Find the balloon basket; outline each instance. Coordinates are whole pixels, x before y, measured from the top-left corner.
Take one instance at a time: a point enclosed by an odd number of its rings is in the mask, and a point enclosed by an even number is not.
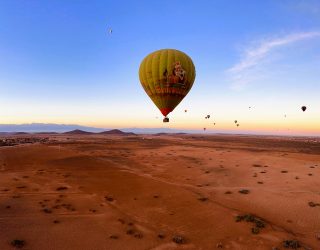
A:
[[[166,118],[163,118],[163,121],[164,123],[169,122],[169,118],[168,117],[164,117]]]

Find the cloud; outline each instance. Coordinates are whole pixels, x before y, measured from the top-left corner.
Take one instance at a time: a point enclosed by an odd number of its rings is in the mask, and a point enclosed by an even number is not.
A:
[[[272,51],[278,48],[284,47],[290,44],[300,41],[317,37],[320,37],[320,32],[316,31],[317,32],[309,32],[297,33],[288,35],[278,38],[266,39],[258,43],[258,45],[249,48],[245,50],[242,57],[240,61],[226,71],[231,78],[232,83],[230,88],[237,89],[241,89],[251,82],[257,79],[258,75],[262,73],[261,66],[265,62],[266,62]]]

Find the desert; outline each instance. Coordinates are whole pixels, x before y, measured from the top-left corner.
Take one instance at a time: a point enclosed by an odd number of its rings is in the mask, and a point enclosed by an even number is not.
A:
[[[0,149],[0,249],[90,249],[100,250],[147,249],[161,250],[182,249],[320,249],[320,139],[308,137],[286,137],[274,136],[163,134],[138,135],[121,133],[89,134],[77,132],[62,134],[20,134],[1,137],[2,141],[7,140],[16,141],[11,145],[1,144]]]

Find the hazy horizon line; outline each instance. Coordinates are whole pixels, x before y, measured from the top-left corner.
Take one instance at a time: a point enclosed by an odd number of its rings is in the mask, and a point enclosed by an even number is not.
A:
[[[6,133],[11,134],[16,133],[23,132],[31,134],[38,133],[63,133],[75,130],[80,130],[93,133],[98,133],[102,132],[116,129],[120,130],[124,132],[132,132],[138,134],[149,134],[166,133],[170,134],[179,133],[196,134],[207,135],[205,134],[216,135],[221,134],[230,135],[273,136],[300,137],[320,137],[320,133],[308,132],[291,132],[291,133],[283,131],[276,132],[265,130],[259,130],[255,131],[249,130],[241,130],[240,128],[238,132],[231,129],[219,129],[207,128],[205,132],[203,129],[170,128],[152,127],[118,127],[106,128],[74,124],[45,123],[41,123],[31,122],[33,123],[9,124],[0,124],[0,133]],[[56,126],[60,127],[59,129],[55,128],[20,128],[19,130],[19,126],[31,126],[33,125]],[[6,127],[14,126],[11,129],[5,128],[2,131],[1,127]]]

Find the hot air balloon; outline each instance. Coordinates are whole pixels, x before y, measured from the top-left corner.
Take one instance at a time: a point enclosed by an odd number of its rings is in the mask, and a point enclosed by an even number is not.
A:
[[[237,123],[237,120],[235,120],[234,123]]]
[[[301,108],[303,112],[305,112],[307,108],[305,107],[307,106],[302,106]]]
[[[203,128],[204,131],[206,131],[206,128]]]
[[[187,111],[188,110],[184,110],[185,114]]]
[[[183,52],[173,49],[163,49],[154,52],[145,57],[142,62],[139,69],[139,76],[141,84],[145,91],[164,116],[163,122],[168,122],[169,118],[167,116],[183,99],[188,93],[192,87],[195,77],[195,67],[190,57]]]
[[[237,124],[237,128],[239,125],[240,124]]]

